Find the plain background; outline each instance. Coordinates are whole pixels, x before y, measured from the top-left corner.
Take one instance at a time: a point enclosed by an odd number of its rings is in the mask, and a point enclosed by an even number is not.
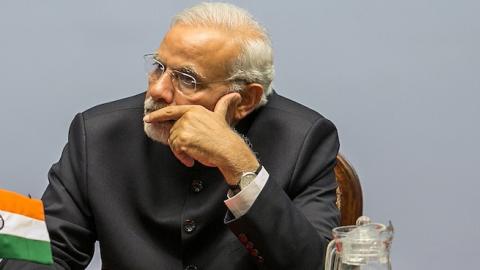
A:
[[[392,254],[394,269],[473,269],[480,254],[480,220],[476,206],[480,188],[479,162],[480,36],[479,2],[463,0],[343,1],[298,1],[232,1],[251,12],[271,33],[275,54],[276,78],[274,83],[278,92],[319,111],[336,123],[342,143],[341,150],[355,166],[363,184],[365,213],[378,222],[393,221],[396,231]],[[51,164],[57,161],[67,138],[68,127],[75,114],[97,104],[135,94],[146,89],[142,55],[156,49],[167,28],[171,16],[196,1],[52,1],[1,0],[0,8],[0,187],[39,198],[47,184],[46,174]],[[101,269],[98,254],[89,269]]]

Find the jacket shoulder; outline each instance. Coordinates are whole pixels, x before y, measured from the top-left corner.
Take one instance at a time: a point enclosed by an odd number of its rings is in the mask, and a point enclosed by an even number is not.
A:
[[[326,118],[319,113],[303,105],[285,97],[274,92],[269,96],[268,100],[269,100],[262,110],[265,110],[280,116],[286,117],[290,119],[303,122],[307,122],[311,124],[318,120],[320,118]]]
[[[113,101],[98,105],[91,108],[83,112],[83,116],[86,120],[98,117],[99,116],[103,116],[124,111],[135,110],[139,110],[143,111],[145,93],[140,93],[133,96],[128,97]]]

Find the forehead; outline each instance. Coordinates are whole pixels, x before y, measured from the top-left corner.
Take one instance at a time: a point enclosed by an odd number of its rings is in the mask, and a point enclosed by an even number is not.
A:
[[[240,49],[238,43],[233,34],[222,30],[211,27],[201,27],[182,25],[176,25],[170,29],[164,38],[157,52],[162,61],[168,66],[172,68],[191,67],[204,76],[210,79],[216,79],[225,77],[229,64],[235,59],[238,54]]]

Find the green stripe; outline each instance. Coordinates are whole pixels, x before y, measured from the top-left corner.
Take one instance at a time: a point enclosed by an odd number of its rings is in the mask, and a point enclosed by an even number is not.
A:
[[[11,259],[24,260],[44,264],[53,264],[50,242],[37,240],[33,240],[15,236],[3,234],[0,234],[0,258],[6,258]]]

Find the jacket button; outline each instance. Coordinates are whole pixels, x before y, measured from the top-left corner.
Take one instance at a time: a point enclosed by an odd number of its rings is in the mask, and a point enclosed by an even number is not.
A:
[[[252,250],[254,246],[254,244],[252,242],[248,241],[245,246],[247,249],[248,250]]]
[[[195,231],[196,227],[197,227],[195,221],[193,220],[187,220],[189,219],[185,220],[184,225],[184,231],[188,233],[193,233],[191,232]]]
[[[263,263],[264,262],[264,258],[262,256],[258,256],[257,259],[257,260],[259,263]]]
[[[244,244],[248,242],[248,239],[246,235],[247,234],[241,233],[238,235],[238,237],[240,241],[240,242]]]
[[[204,186],[202,181],[200,180],[193,180],[191,186],[193,192],[198,193],[203,190]]]
[[[257,249],[252,249],[250,252],[251,255],[255,257],[258,256],[258,252],[259,253]]]
[[[198,267],[195,265],[189,265],[185,267],[185,270],[198,270]]]

